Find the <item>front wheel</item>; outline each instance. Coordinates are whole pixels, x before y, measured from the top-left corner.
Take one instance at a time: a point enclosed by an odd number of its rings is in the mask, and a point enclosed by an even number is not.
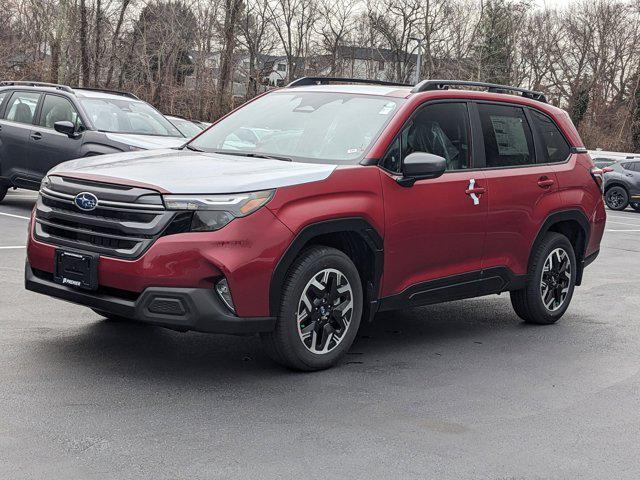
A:
[[[631,202],[630,205],[636,212],[640,212],[640,202]]]
[[[610,209],[619,211],[626,209],[629,203],[629,196],[626,190],[622,187],[618,186],[614,186],[607,190],[605,194],[605,203]]]
[[[306,249],[294,263],[289,271],[283,290],[279,314],[274,331],[261,335],[265,350],[273,360],[290,368],[306,371],[320,370],[333,366],[347,352],[354,340],[361,320],[363,301],[363,293],[360,277],[357,269],[349,257],[337,249],[320,246]]]
[[[0,184],[0,202],[4,199],[8,191],[8,185]]]
[[[539,324],[551,324],[556,322],[566,311],[570,303],[575,286],[577,265],[573,247],[568,238],[561,234],[550,231],[536,247],[528,272],[525,288],[510,293],[512,305],[518,316],[528,323]]]

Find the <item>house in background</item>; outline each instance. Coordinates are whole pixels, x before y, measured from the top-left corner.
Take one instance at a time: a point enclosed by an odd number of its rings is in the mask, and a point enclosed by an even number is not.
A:
[[[385,81],[408,81],[413,77],[418,55],[405,52],[396,52],[390,49],[377,47],[363,47],[343,45],[337,49],[334,76],[363,79],[373,79]],[[331,75],[330,60],[328,65],[319,73],[324,76]]]
[[[412,78],[418,55],[402,52],[397,53],[389,49],[373,47],[357,47],[344,45],[339,47],[336,53],[335,66],[332,73],[332,55],[317,55],[306,58],[294,57],[290,65],[287,57],[283,55],[260,54],[256,56],[254,69],[257,91],[261,92],[273,87],[281,87],[294,78],[306,76],[327,76],[331,75],[343,77],[392,81],[403,75],[408,79]],[[221,60],[221,52],[206,52],[190,51],[189,57],[194,67],[194,73],[185,78],[185,87],[190,90],[206,88],[215,88],[219,76]],[[237,51],[233,57],[232,77],[234,98],[246,98],[250,78],[250,57],[247,51]]]

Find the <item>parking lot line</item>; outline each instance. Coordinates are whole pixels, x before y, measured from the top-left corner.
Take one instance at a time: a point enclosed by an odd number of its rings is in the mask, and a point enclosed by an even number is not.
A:
[[[25,246],[0,246],[0,250],[11,249],[23,249],[27,247]]]
[[[19,215],[12,214],[1,212],[0,211],[0,215],[6,216],[14,218],[24,219],[26,220],[30,220],[30,217],[23,216]]]
[[[640,229],[606,229],[606,232],[640,232]]]
[[[610,223],[616,224],[640,227],[640,224],[638,223],[619,222],[617,221],[611,220],[607,220],[607,224],[612,224]]]

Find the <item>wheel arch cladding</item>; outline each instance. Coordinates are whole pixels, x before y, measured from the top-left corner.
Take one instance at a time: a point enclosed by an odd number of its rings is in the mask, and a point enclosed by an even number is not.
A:
[[[587,246],[589,241],[590,231],[590,224],[585,214],[578,210],[569,210],[552,213],[548,216],[537,234],[531,249],[527,265],[531,265],[532,257],[539,243],[548,232],[554,232],[562,234],[568,238],[574,249],[577,265],[576,285],[580,285],[584,268],[583,263]]]
[[[609,190],[614,187],[620,187],[622,188],[629,193],[629,188],[622,182],[618,180],[608,183],[605,187],[605,193]]]
[[[278,262],[272,276],[269,293],[270,315],[278,315],[281,298],[281,291],[288,272],[295,260],[305,248],[314,245],[322,245],[332,247],[342,251],[353,261],[361,277],[365,301],[363,312],[363,318],[370,318],[376,311],[383,266],[383,240],[379,232],[364,219],[359,217],[352,217],[318,222],[306,226],[297,234]]]

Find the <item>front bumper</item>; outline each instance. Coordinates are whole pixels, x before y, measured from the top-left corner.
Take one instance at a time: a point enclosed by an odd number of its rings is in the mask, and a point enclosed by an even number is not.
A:
[[[26,262],[25,269],[25,286],[28,290],[82,305],[111,314],[146,323],[182,331],[192,330],[202,332],[241,335],[272,331],[275,324],[275,317],[239,317],[232,314],[217,296],[212,289],[202,288],[148,287],[138,295],[119,295],[116,289],[100,289],[96,292],[79,290],[55,283],[51,273],[34,269]]]

